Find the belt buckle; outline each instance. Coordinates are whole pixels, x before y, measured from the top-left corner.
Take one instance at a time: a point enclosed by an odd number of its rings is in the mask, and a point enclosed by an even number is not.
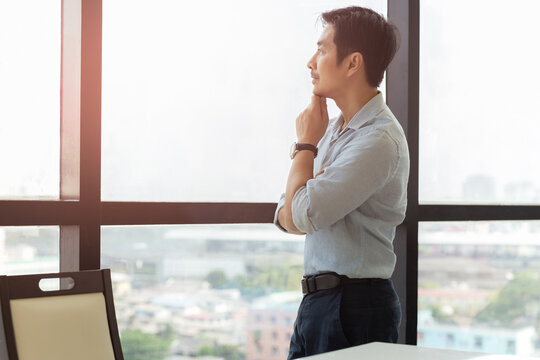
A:
[[[302,291],[304,296],[312,293],[317,291],[316,280],[315,282],[316,275],[310,275],[308,276],[303,276],[301,283],[302,287]]]

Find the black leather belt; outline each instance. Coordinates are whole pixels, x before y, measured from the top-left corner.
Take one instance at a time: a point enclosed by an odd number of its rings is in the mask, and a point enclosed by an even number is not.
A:
[[[303,296],[307,295],[315,292],[321,290],[332,289],[344,284],[359,283],[367,284],[371,284],[375,282],[383,280],[378,278],[352,278],[332,272],[322,273],[314,275],[304,275],[301,281]]]

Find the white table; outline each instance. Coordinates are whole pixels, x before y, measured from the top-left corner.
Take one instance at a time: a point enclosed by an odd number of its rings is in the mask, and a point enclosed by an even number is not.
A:
[[[368,344],[308,357],[305,359],[316,360],[517,360],[534,359],[538,360],[539,358],[505,355],[500,355],[439,349],[413,346],[412,345],[392,344],[375,342]]]

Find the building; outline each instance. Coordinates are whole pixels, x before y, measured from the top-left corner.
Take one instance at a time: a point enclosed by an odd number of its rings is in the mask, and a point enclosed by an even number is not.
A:
[[[298,292],[283,292],[256,299],[253,303],[249,310],[248,315],[246,350],[246,360],[280,360],[287,357],[295,319],[302,295]]]
[[[422,346],[465,351],[515,355],[524,356],[531,356],[535,355],[535,343],[537,336],[534,327],[530,326],[514,329],[472,325],[464,326],[449,324],[443,324],[435,322],[429,312],[419,312],[418,335],[418,345]]]

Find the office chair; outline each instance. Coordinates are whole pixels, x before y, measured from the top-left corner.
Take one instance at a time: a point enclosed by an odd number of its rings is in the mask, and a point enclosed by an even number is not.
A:
[[[2,316],[9,360],[123,360],[114,307],[110,273],[109,269],[87,271],[43,274],[11,276],[0,276],[0,292]],[[61,289],[52,291],[44,291],[39,287],[42,279],[60,279]]]

